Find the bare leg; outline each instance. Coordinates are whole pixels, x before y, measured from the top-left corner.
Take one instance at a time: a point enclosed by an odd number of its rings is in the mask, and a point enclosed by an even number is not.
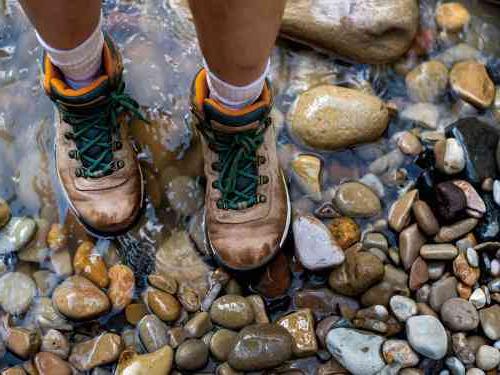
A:
[[[277,36],[285,6],[286,0],[189,0],[197,31],[200,46],[211,71],[221,79],[233,85],[242,86],[249,84],[259,77],[263,73]]]
[[[71,49],[76,47],[86,40],[96,28],[98,24],[100,15],[101,4],[101,0],[20,0],[21,6],[43,40],[53,48],[62,49]]]

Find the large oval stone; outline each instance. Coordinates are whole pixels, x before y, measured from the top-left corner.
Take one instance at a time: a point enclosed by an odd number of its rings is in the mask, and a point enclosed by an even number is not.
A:
[[[380,200],[374,192],[367,186],[358,182],[347,182],[340,186],[337,191],[334,198],[334,202],[337,208],[345,215],[351,217],[370,217],[378,215],[382,209]]]
[[[408,50],[416,34],[418,26],[419,12],[417,1],[413,0],[371,0],[367,1],[349,0],[289,0],[284,15],[281,31],[282,35],[315,46],[332,51],[346,58],[365,63],[382,63],[396,60]]]
[[[389,119],[388,109],[380,99],[375,96],[356,90],[332,85],[322,85],[307,91],[300,95],[292,111],[291,126],[293,133],[309,146],[319,149],[334,150],[351,146],[360,143],[371,142],[379,138],[387,127]]]
[[[55,289],[52,299],[54,304],[61,314],[72,319],[79,320],[91,319],[100,316],[108,311],[110,307],[110,302],[105,293],[95,286],[92,282],[81,276],[71,276]]]
[[[271,324],[256,324],[244,328],[238,335],[235,346],[229,356],[228,362],[231,367],[236,370],[245,371],[260,370],[274,367],[279,365],[290,358],[292,354],[292,338],[285,328]]]
[[[227,328],[238,329],[250,324],[254,321],[254,315],[252,307],[246,298],[236,295],[226,295],[215,300],[210,309],[210,317],[215,323]]]

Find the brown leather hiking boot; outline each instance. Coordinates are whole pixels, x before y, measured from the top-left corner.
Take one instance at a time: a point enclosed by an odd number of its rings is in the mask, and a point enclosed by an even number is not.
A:
[[[243,271],[257,268],[268,262],[278,251],[286,239],[290,222],[290,203],[286,183],[278,164],[275,134],[269,115],[272,105],[272,96],[268,81],[258,102],[242,110],[228,110],[213,100],[208,98],[208,88],[206,82],[206,70],[200,70],[193,84],[192,109],[199,121],[198,128],[203,135],[203,149],[205,161],[205,173],[207,180],[207,189],[205,202],[207,238],[213,252],[220,262],[230,268]]]
[[[112,41],[107,36],[103,52],[103,67],[104,73],[89,86],[78,90],[73,90],[66,84],[60,71],[53,65],[48,57],[44,56],[44,89],[58,109],[58,118],[55,144],[57,173],[63,189],[72,208],[78,218],[89,231],[98,236],[110,236],[126,230],[135,220],[141,208],[143,191],[141,172],[135,154],[128,140],[127,132],[128,112],[139,117],[138,104],[125,94],[122,79],[123,67],[120,56]]]

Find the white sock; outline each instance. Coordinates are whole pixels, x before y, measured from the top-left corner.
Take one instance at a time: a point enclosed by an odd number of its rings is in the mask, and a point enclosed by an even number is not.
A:
[[[207,82],[210,92],[210,97],[218,101],[223,105],[231,109],[241,109],[255,102],[261,95],[270,66],[270,62],[269,61],[262,75],[253,82],[245,86],[238,86],[232,85],[220,79],[209,69],[208,64],[204,62],[207,73]]]
[[[78,89],[86,86],[93,82],[100,73],[102,62],[102,52],[104,44],[104,36],[102,30],[102,15],[98,25],[88,39],[74,49],[66,50],[62,50],[56,49],[50,46],[37,34],[38,41],[46,51],[52,63],[60,69],[63,74],[68,85],[74,89]]]

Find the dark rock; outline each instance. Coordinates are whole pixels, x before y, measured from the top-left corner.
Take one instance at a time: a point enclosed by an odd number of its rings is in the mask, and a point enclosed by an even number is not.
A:
[[[448,222],[452,222],[459,219],[467,206],[466,196],[461,189],[451,182],[443,182],[436,186],[436,200],[437,204],[436,211],[441,218]]]
[[[304,308],[310,308],[318,320],[334,314],[338,314],[344,306],[353,311],[357,311],[360,307],[359,303],[354,299],[334,293],[325,287],[320,289],[307,289],[299,291],[293,297],[294,306],[299,309]]]
[[[495,158],[495,154],[499,138],[498,131],[493,127],[474,118],[466,118],[458,121],[450,127],[449,133],[456,138],[459,143],[463,146],[466,156],[466,166],[465,173],[468,181],[474,184],[480,184],[486,178],[491,177],[495,178],[497,170]]]
[[[494,201],[492,194],[483,194],[482,197],[484,202],[486,206],[486,212],[482,219],[479,223],[475,229],[474,233],[480,243],[490,241],[494,241],[497,239],[500,232],[500,209]]]

